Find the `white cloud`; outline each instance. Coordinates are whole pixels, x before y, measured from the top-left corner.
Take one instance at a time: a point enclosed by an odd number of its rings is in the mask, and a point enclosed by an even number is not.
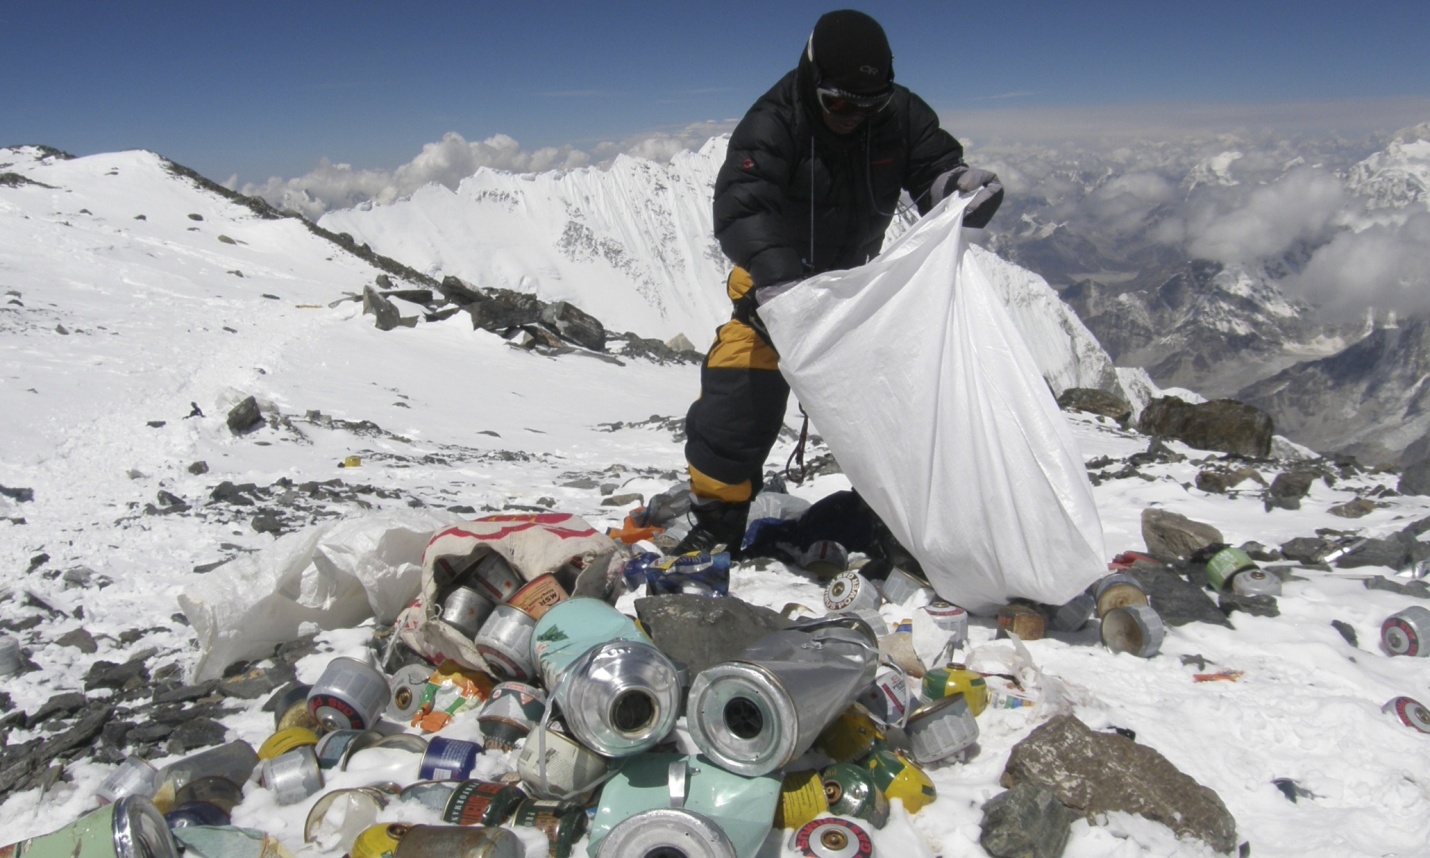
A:
[[[1193,211],[1187,220],[1188,250],[1196,257],[1231,264],[1278,258],[1297,243],[1322,239],[1345,202],[1345,193],[1339,179],[1321,168],[1297,168],[1273,183],[1254,188],[1240,201],[1224,199],[1231,189],[1218,189],[1217,198]]]
[[[1337,322],[1363,316],[1366,306],[1407,316],[1430,311],[1430,228],[1430,211],[1410,215],[1400,226],[1378,224],[1358,232],[1343,231],[1317,250],[1301,273],[1282,282],[1286,291],[1299,295],[1318,307],[1324,316]]]

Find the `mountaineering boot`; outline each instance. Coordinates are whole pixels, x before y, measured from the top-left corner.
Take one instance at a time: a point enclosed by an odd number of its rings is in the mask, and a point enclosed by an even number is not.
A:
[[[750,502],[734,503],[706,500],[697,502],[690,508],[690,514],[694,516],[694,524],[691,529],[672,551],[675,556],[695,551],[711,551],[722,545],[733,555],[738,555],[743,541]]]

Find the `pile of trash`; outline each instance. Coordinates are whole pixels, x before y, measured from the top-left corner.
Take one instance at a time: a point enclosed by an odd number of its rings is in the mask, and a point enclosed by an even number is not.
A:
[[[875,561],[828,538],[800,546],[790,527],[809,512],[809,504],[772,491],[752,515],[744,550],[765,535],[823,585],[823,614],[793,602],[781,613],[729,596],[729,553],[666,556],[660,546],[679,536],[679,492],[658,495],[607,535],[571,514],[507,514],[454,524],[432,533],[423,552],[419,593],[392,623],[377,625],[364,658],[334,657],[314,683],[290,682],[267,699],[274,730],[258,747],[238,739],[159,767],[129,755],[99,788],[101,807],[60,830],[16,845],[15,855],[224,856],[339,855],[366,858],[442,855],[523,857],[536,838],[552,858],[672,855],[751,858],[773,837],[801,856],[871,856],[878,832],[906,822],[937,799],[931,768],[958,765],[977,752],[980,715],[990,709],[1035,708],[1044,720],[1073,709],[1061,682],[1040,672],[1021,643],[1051,632],[1076,632],[1097,617],[1106,648],[1146,658],[1157,655],[1165,628],[1149,597],[1146,573],[1163,565],[1152,556],[1126,552],[1087,591],[1059,607],[1014,600],[996,613],[997,633],[1009,646],[967,650],[969,614],[937,596],[912,559]],[[1280,581],[1239,548],[1214,543],[1196,559],[1212,592],[1274,599]],[[245,802],[307,807],[301,846],[232,821]],[[1392,655],[1427,655],[1430,611],[1412,607],[1386,619],[1383,643]],[[1430,713],[1411,697],[1386,704],[1406,725],[1430,733]],[[633,618],[614,606],[622,593],[640,593]],[[357,786],[350,772],[381,773]],[[907,619],[887,623],[888,605]]]

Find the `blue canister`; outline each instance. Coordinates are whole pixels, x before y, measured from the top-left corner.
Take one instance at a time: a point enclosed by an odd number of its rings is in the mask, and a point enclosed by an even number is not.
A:
[[[532,655],[551,698],[560,708],[566,724],[573,736],[598,753],[611,757],[629,756],[649,749],[669,735],[679,714],[681,685],[676,666],[648,640],[633,620],[599,598],[572,598],[553,606],[537,623],[532,636]]]
[[[431,739],[422,758],[419,775],[424,780],[465,780],[469,778],[482,751],[482,746],[474,742],[464,740],[448,739],[439,736]]]

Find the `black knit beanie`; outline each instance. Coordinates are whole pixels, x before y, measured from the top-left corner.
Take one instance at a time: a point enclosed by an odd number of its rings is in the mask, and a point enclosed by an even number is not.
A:
[[[892,53],[883,29],[871,16],[855,10],[840,10],[827,13],[819,18],[807,44],[807,55],[818,69],[821,84],[857,93],[877,93],[886,89],[893,77]]]

